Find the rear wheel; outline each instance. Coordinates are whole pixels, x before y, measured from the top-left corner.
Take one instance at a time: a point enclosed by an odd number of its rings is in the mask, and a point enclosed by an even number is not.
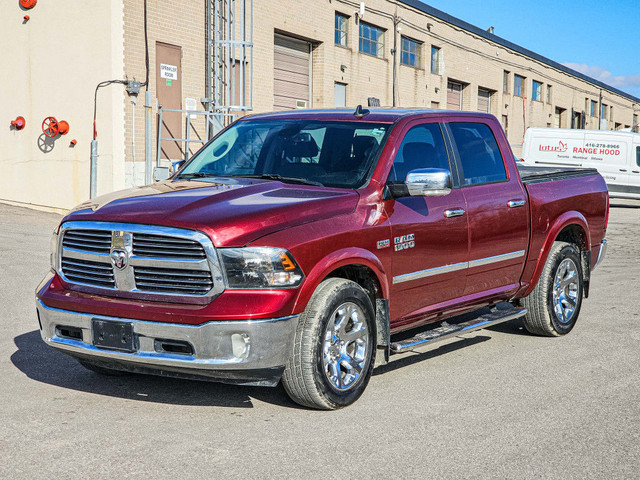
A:
[[[345,279],[333,278],[321,282],[300,318],[295,336],[293,352],[285,368],[282,380],[288,394],[297,404],[318,409],[336,409],[352,404],[361,396],[369,381],[374,363],[376,333],[375,328],[375,312],[367,292],[356,283]]]
[[[525,328],[532,333],[547,336],[561,336],[570,332],[578,319],[583,297],[583,276],[579,250],[572,244],[556,241],[553,245],[538,283],[530,295],[523,300],[524,306],[529,310],[524,319]]]

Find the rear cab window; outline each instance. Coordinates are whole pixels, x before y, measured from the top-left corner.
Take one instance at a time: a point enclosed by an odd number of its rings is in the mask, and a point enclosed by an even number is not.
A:
[[[489,126],[482,123],[453,122],[447,124],[453,138],[454,147],[456,148],[462,169],[463,186],[468,186],[506,181],[507,175],[503,158],[496,140]]]
[[[636,165],[640,167],[640,146],[636,146]]]

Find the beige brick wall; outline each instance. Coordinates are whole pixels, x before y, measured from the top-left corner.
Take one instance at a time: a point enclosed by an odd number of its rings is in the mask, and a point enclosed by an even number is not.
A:
[[[367,0],[364,21],[385,29],[384,58],[378,58],[358,52],[358,26],[355,13],[360,2],[348,0],[254,0],[253,100],[254,112],[264,112],[273,110],[274,33],[278,32],[310,41],[313,45],[312,62],[313,73],[311,106],[315,108],[334,107],[334,82],[347,83],[347,105],[367,104],[367,97],[378,97],[383,106],[392,106],[393,36],[393,13],[399,15],[398,51],[402,34],[422,42],[421,66],[415,68],[398,64],[398,106],[430,108],[432,102],[438,102],[441,108],[446,108],[448,79],[464,83],[463,110],[477,110],[477,88],[492,90],[491,112],[502,121],[504,115],[508,120],[508,138],[518,156],[527,126],[553,126],[556,107],[564,109],[561,127],[569,127],[572,108],[579,112],[585,111],[585,98],[599,101],[600,87],[563,72],[407,6],[390,0]],[[205,95],[205,0],[149,0],[150,89],[155,92],[155,42],[159,41],[182,46],[183,98],[189,96],[198,100]],[[125,73],[140,80],[144,79],[143,1],[124,0]],[[125,94],[127,184],[140,183],[144,173],[144,95],[142,91],[136,107],[135,168],[129,166],[132,159],[132,106]],[[640,114],[640,108],[629,99],[603,89],[602,102],[613,107],[613,120],[607,119],[607,129],[631,126],[634,107]],[[349,16],[349,32],[347,48],[334,45],[334,16],[336,11]],[[444,58],[444,70],[440,76],[430,73],[430,51],[432,45],[441,47]],[[514,73],[525,77],[525,95],[520,97],[513,95]],[[542,83],[542,101],[532,101],[532,79]],[[598,116],[591,117],[587,108],[586,128],[598,128]],[[503,93],[503,70],[510,71],[509,93]],[[546,103],[546,85],[552,85],[552,102]]]
[[[153,119],[153,161],[155,166],[156,152],[156,82],[156,41],[182,47],[182,90],[181,95],[184,109],[184,97],[196,98],[198,110],[204,110],[199,100],[205,96],[205,55],[206,51],[205,20],[206,0],[148,0],[148,35],[150,71],[149,76],[150,84],[149,88],[153,93],[154,114]],[[140,185],[144,182],[145,140],[144,88],[141,91],[134,108],[125,92],[123,99],[126,113],[125,132],[127,179],[127,185]],[[145,77],[145,52],[143,22],[144,2],[140,0],[124,0],[124,50],[125,72],[129,77],[143,82]],[[205,123],[200,119],[195,122],[195,129],[202,135]],[[135,165],[133,158],[133,111],[135,111]],[[192,130],[192,136],[196,135]]]
[[[313,59],[313,107],[321,108],[334,106],[333,85],[335,81],[347,83],[347,105],[366,104],[367,97],[378,97],[385,106],[392,105],[392,73],[393,17],[394,11],[401,19],[397,45],[400,50],[400,34],[423,42],[421,68],[398,65],[398,107],[430,107],[432,101],[439,102],[441,109],[446,107],[447,80],[452,79],[464,83],[463,110],[476,110],[478,87],[493,90],[491,112],[501,120],[504,114],[508,119],[508,136],[515,153],[519,154],[526,126],[554,126],[555,107],[566,109],[562,127],[569,128],[571,109],[581,112],[585,109],[585,98],[599,101],[600,87],[556,69],[402,4],[386,0],[367,0],[364,21],[385,29],[384,59],[358,53],[358,27],[355,14],[360,2],[345,0],[255,0],[254,51],[254,107],[259,113],[273,108],[273,34],[277,31],[310,40],[315,44]],[[634,109],[633,101],[610,91],[602,90],[602,102],[613,107],[613,121],[607,118],[607,129],[613,129],[618,122],[622,128],[631,126]],[[336,11],[349,16],[348,49],[334,45],[334,15]],[[430,45],[441,47],[444,57],[444,73],[440,75],[430,74]],[[524,97],[513,96],[514,73],[526,77]],[[543,83],[542,101],[532,101],[532,79]],[[510,71],[509,93],[503,93],[503,70]],[[590,117],[587,110],[586,128],[598,128],[598,116]],[[546,85],[552,85],[552,103],[546,103]]]

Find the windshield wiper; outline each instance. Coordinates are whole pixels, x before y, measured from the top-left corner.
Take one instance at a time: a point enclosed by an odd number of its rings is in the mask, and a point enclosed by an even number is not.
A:
[[[302,184],[307,185],[320,186],[324,186],[322,183],[302,178],[294,177],[283,176],[278,174],[272,174],[267,173],[263,174],[237,174],[233,175],[234,177],[253,178],[273,180],[281,181],[285,183]]]
[[[181,174],[176,177],[176,179],[185,179],[196,178],[213,177],[220,176],[220,175],[201,172],[193,172],[191,173],[187,173]]]

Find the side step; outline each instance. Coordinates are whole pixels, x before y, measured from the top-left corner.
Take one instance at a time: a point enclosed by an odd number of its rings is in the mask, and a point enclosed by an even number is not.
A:
[[[522,317],[527,313],[527,309],[516,307],[505,309],[494,309],[490,312],[472,320],[458,324],[448,324],[444,321],[442,326],[422,332],[411,338],[395,342],[391,342],[390,347],[391,353],[400,353],[408,351],[428,343],[432,343],[465,333],[495,325]]]

